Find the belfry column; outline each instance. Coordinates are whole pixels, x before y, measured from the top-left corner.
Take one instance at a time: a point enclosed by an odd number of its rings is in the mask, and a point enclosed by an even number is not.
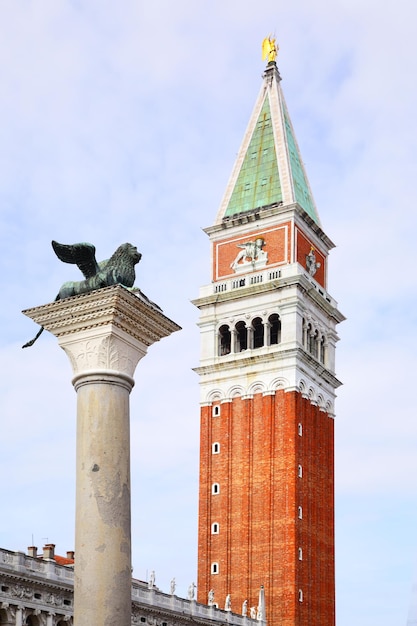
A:
[[[70,359],[74,374],[73,382],[77,395],[76,512],[75,543],[74,622],[76,626],[90,626],[95,623],[104,626],[131,626],[131,539],[129,395],[134,383],[133,375],[138,362],[146,354],[148,346],[177,330],[179,326],[164,316],[159,308],[119,285],[109,287],[24,311],[32,319],[54,334]]]

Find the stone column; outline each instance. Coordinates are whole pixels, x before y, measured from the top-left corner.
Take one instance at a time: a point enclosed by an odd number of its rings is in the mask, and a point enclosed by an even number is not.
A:
[[[179,326],[164,316],[160,309],[143,298],[140,293],[131,292],[119,285],[110,287],[24,311],[28,316],[54,334],[71,361],[74,374],[73,383],[77,393],[77,437],[74,613],[74,626],[90,626],[95,623],[104,626],[131,626],[131,544],[129,395],[134,383],[133,375],[138,362],[146,353],[148,346],[177,330]]]
[[[16,618],[15,625],[18,626],[22,626],[23,624],[23,615],[24,610],[22,606],[20,604],[16,609]]]

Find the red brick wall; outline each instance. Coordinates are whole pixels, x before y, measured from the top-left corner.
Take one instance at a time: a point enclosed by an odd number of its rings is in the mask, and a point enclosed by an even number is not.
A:
[[[269,624],[287,626],[334,626],[334,509],[333,420],[298,393],[278,391],[274,396],[255,395],[253,399],[234,398],[232,402],[221,405],[221,416],[212,418],[212,407],[203,407],[201,413],[200,493],[199,528],[198,601],[207,603],[208,591],[213,588],[216,602],[223,608],[227,593],[231,594],[233,611],[240,613],[243,601],[248,598],[248,606],[257,606],[260,585],[264,585],[267,604],[267,619]],[[219,563],[219,575],[210,575],[210,566],[214,561]],[[220,535],[211,535],[212,522],[220,523]],[[220,494],[211,495],[211,485],[215,482],[220,483]],[[212,454],[212,442],[220,443],[220,454]],[[303,603],[298,600],[298,589],[303,590]],[[302,506],[303,518],[298,519],[298,506]],[[302,547],[303,559],[299,560],[298,547]],[[299,422],[304,430],[301,437],[298,433]],[[302,478],[298,476],[298,465],[302,466]]]

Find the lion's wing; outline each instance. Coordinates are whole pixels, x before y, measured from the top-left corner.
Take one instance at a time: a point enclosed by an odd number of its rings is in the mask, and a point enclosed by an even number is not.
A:
[[[95,252],[96,251],[95,246],[89,243],[80,243],[69,245],[59,243],[55,241],[52,241],[52,246],[58,258],[62,261],[66,263],[76,264],[86,278],[89,278],[96,275],[100,268],[96,261]]]

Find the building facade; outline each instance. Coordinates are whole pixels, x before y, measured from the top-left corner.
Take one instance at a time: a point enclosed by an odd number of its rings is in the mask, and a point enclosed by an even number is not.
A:
[[[64,558],[54,555],[54,545],[49,543],[38,557],[34,548],[29,548],[28,554],[0,549],[0,625],[17,626],[73,626],[74,553],[70,553]],[[194,596],[195,584],[190,585],[188,600],[178,597],[175,593],[175,586],[172,582],[170,593],[164,593],[155,586],[153,577],[147,582],[132,579],[132,625],[161,626],[222,626],[226,624],[233,626],[250,626],[255,623],[250,617],[233,614],[229,608],[223,609],[197,603]]]
[[[340,384],[335,374],[336,325],[344,319],[327,290],[328,253],[334,245],[322,229],[281,88],[281,79],[274,59],[265,68],[261,89],[214,225],[206,229],[211,244],[212,284],[202,287],[195,305],[200,309],[201,355],[200,365],[201,413],[198,581],[198,600],[205,603],[208,594],[217,599],[230,594],[233,610],[241,613],[241,606],[256,612],[259,586],[265,589],[266,615],[257,616],[275,626],[333,626],[335,619],[334,540],[334,413],[335,391]]]

